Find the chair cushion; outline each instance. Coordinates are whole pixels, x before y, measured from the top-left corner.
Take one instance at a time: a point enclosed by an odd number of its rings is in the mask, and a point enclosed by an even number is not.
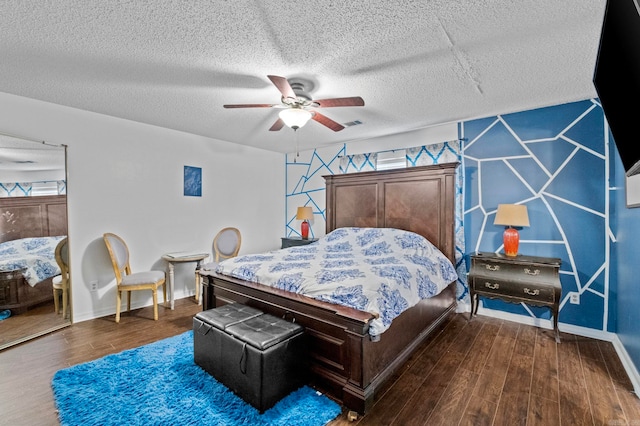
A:
[[[165,273],[162,271],[146,271],[144,272],[138,272],[134,273],[124,276],[122,280],[121,285],[128,285],[151,284],[156,284],[160,282],[165,279]]]
[[[218,237],[217,242],[217,247],[219,252],[223,255],[227,257],[234,253],[238,243],[238,237],[235,232],[230,230],[223,233]]]
[[[118,238],[114,236],[109,235],[105,237],[110,241],[110,243],[116,259],[119,270],[123,270],[129,261],[129,256],[128,249],[123,241]]]

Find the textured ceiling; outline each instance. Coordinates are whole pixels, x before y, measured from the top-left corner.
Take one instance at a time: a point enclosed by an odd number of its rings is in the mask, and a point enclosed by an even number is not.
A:
[[[319,111],[339,123],[363,122],[336,133],[313,121],[298,131],[300,150],[390,134],[441,124],[596,97],[592,79],[606,0],[427,0],[313,1],[224,0],[210,1],[153,0],[114,1],[102,0],[26,1],[0,2],[0,91],[195,134],[284,153],[295,150],[295,133],[286,127],[277,133],[268,131],[280,110],[275,108],[223,109],[222,104],[245,103],[280,103],[280,93],[268,79],[267,74],[306,79],[313,84],[312,98],[362,96],[365,107],[324,108]]]

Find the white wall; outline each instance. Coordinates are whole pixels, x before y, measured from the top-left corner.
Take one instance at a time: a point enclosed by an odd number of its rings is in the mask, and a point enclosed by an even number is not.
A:
[[[24,171],[4,170],[0,170],[0,182],[12,183],[19,182],[57,181],[66,179],[64,171],[56,170],[50,170]],[[24,142],[27,144],[31,144],[34,142]],[[64,147],[59,149],[64,150]]]
[[[163,253],[184,250],[211,251],[212,238],[224,226],[237,226],[243,234],[241,253],[256,252],[278,248],[283,231],[284,203],[284,156],[279,154],[61,106],[6,94],[0,93],[0,131],[51,143],[67,145],[67,183],[73,318],[75,322],[113,314],[115,310],[115,282],[102,236],[104,232],[115,232],[127,240],[131,253],[132,270],[167,269],[161,258]],[[183,197],[183,169],[184,165],[202,167],[203,197]],[[176,299],[194,295],[194,264],[183,264],[176,267]],[[150,294],[133,294],[133,306],[145,306],[151,303]],[[98,281],[99,291],[90,291],[91,281]]]
[[[369,139],[351,142],[346,144],[346,154],[351,155],[376,152],[387,151],[397,149],[410,148],[458,139],[458,132],[457,123],[454,122],[415,130],[408,132],[395,134]]]

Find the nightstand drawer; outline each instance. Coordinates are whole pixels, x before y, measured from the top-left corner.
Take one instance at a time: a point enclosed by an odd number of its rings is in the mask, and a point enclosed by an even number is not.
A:
[[[491,277],[512,280],[531,282],[551,283],[557,281],[557,267],[552,264],[538,264],[514,262],[509,263],[493,261],[489,259],[481,259],[473,259],[473,265],[474,273],[480,275],[490,275]]]
[[[553,285],[537,285],[534,283],[523,283],[512,281],[503,281],[495,278],[483,277],[473,277],[470,284],[477,293],[494,294],[508,297],[512,297],[529,300],[553,303],[555,300],[555,290]]]

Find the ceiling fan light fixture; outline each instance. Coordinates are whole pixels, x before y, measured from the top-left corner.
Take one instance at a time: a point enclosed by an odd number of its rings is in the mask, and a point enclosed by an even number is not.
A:
[[[289,108],[283,110],[279,113],[279,117],[286,125],[294,130],[296,130],[304,126],[312,117],[312,113],[307,110],[299,108]]]

